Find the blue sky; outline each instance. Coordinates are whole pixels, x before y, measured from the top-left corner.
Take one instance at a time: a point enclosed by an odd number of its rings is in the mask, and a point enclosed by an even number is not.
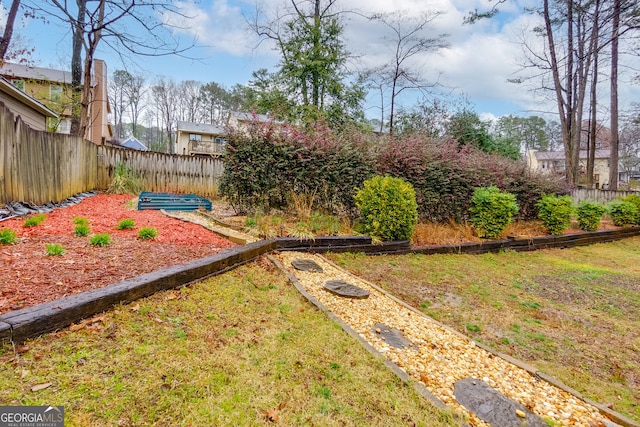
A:
[[[487,118],[510,114],[523,115],[538,114],[542,111],[554,112],[554,103],[522,86],[509,83],[508,79],[522,76],[523,57],[520,40],[537,22],[535,17],[523,13],[512,3],[506,3],[498,19],[486,20],[474,25],[463,25],[462,21],[469,11],[476,9],[485,10],[490,4],[488,0],[374,0],[344,0],[339,6],[364,13],[403,11],[406,16],[416,15],[423,11],[439,11],[443,13],[427,32],[433,34],[447,33],[450,47],[439,52],[422,55],[413,65],[432,81],[438,81],[442,86],[441,91],[453,97],[466,96],[478,112]],[[252,14],[257,4],[254,0],[182,0],[176,3],[193,19],[186,21],[170,21],[184,28],[174,34],[188,43],[195,38],[199,46],[188,53],[193,59],[173,57],[146,58],[130,58],[125,65],[114,52],[102,49],[96,57],[106,60],[110,71],[124,68],[143,74],[151,84],[156,77],[163,76],[177,80],[197,80],[205,83],[213,81],[231,88],[235,83],[246,84],[254,70],[274,67],[279,59],[268,43],[258,44],[258,40],[248,29],[243,15]],[[36,49],[33,57],[35,65],[56,68],[69,68],[70,56],[70,32],[66,27],[53,21],[48,24],[28,20],[18,31]],[[347,48],[356,57],[351,65],[355,70],[381,64],[389,60],[388,44],[384,44],[384,28],[351,13],[346,21],[344,34]],[[286,0],[257,0],[267,13],[282,12]],[[638,86],[628,86],[622,77],[621,92],[630,99],[640,99]],[[368,116],[377,118],[376,95],[372,94],[368,102]],[[410,107],[415,100],[415,96],[408,96],[403,101],[405,107]],[[529,0],[520,0],[520,6]]]

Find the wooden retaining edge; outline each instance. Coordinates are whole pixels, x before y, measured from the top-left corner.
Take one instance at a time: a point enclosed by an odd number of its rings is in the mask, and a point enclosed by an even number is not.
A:
[[[104,311],[120,303],[133,301],[163,290],[178,288],[213,275],[220,274],[257,258],[276,249],[276,241],[268,240],[249,244],[224,251],[220,253],[183,264],[166,268],[129,279],[103,288],[92,290],[34,306],[0,315],[0,341],[22,342],[28,339],[69,326],[72,323]]]

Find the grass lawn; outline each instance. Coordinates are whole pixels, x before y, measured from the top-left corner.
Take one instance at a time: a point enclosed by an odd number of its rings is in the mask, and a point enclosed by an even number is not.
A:
[[[363,278],[375,283],[434,318],[479,341],[531,364],[600,403],[611,404],[614,410],[640,421],[640,278],[640,236],[616,242],[568,249],[520,253],[513,252],[478,255],[415,255],[366,257],[360,254],[333,254],[331,259]]]
[[[164,292],[129,305],[124,305],[64,331],[44,336],[16,347],[6,346],[0,349],[0,405],[61,405],[65,406],[66,426],[239,426],[262,425],[440,426],[455,425],[451,413],[437,409],[396,376],[357,342],[300,296],[280,272],[263,260],[176,291]]]

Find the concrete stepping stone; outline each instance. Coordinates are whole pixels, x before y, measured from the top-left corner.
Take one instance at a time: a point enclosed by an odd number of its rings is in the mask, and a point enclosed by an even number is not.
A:
[[[323,268],[314,261],[307,259],[296,259],[291,262],[293,267],[301,271],[314,272],[323,273]]]
[[[341,280],[333,280],[325,282],[324,289],[339,296],[355,299],[361,299],[368,298],[370,294],[369,291]]]
[[[403,333],[401,330],[389,327],[387,325],[380,323],[374,325],[372,331],[379,335],[383,337],[385,342],[391,346],[400,349],[409,348],[418,349],[417,345],[413,344],[407,339],[405,338]]]
[[[454,396],[458,402],[481,419],[494,427],[548,427],[548,424],[541,418],[525,408],[524,406],[508,398],[490,386],[482,380],[470,378],[465,378],[454,383]]]

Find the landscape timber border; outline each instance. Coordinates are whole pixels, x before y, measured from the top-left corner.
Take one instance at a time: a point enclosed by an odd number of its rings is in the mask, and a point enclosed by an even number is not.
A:
[[[19,343],[46,333],[55,331],[105,311],[119,304],[132,302],[160,291],[179,288],[215,275],[221,274],[276,250],[319,253],[334,252],[360,252],[372,255],[395,254],[476,254],[507,251],[529,251],[552,248],[565,248],[613,241],[640,235],[640,227],[629,227],[620,229],[518,239],[493,240],[479,243],[462,243],[458,245],[411,247],[410,241],[394,241],[374,244],[369,236],[336,236],[302,240],[291,238],[282,238],[260,241],[226,250],[214,255],[149,273],[98,289],[88,291],[0,315],[0,342]],[[640,427],[640,424],[600,404],[590,401],[571,388],[522,362],[478,344],[486,350],[527,370],[531,373],[595,406],[610,419],[624,427]],[[390,297],[408,307],[406,304],[385,292]]]

